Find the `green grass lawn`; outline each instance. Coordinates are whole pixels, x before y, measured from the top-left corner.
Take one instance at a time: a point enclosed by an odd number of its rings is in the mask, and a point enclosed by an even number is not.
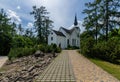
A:
[[[98,66],[100,67],[115,77],[120,80],[120,65],[113,64],[102,60],[94,59],[89,59]]]

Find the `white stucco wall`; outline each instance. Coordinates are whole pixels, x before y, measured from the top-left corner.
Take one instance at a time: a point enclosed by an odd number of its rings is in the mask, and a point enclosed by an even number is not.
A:
[[[57,36],[52,30],[48,37],[48,45],[51,45],[52,43],[57,44]],[[51,40],[51,37],[53,37],[53,40]],[[52,33],[54,34],[51,34]]]
[[[72,33],[70,37],[70,44],[71,46],[75,46],[80,47],[80,37],[77,36],[80,35],[79,30],[75,29]],[[76,45],[73,45],[72,43],[72,39],[75,39],[76,41]]]
[[[53,43],[57,45],[59,48],[59,44],[61,44],[61,48],[64,49],[66,48],[66,37],[56,35],[52,30],[48,37],[48,45],[51,45]],[[53,40],[51,40],[51,37],[53,37]],[[51,34],[52,33],[54,34]]]
[[[61,28],[58,30],[63,33],[66,37],[65,42],[65,46],[67,49],[68,45],[67,41],[69,38],[69,45],[70,43],[70,35],[67,33]]]
[[[64,49],[66,48],[66,41],[65,43],[66,39],[66,38],[62,36],[57,36],[57,47],[58,45],[58,48],[61,43],[61,48]]]
[[[59,47],[59,44],[61,44],[61,47],[62,49],[67,48],[68,44],[67,41],[69,38],[69,42],[70,46],[75,46],[73,45],[72,44],[72,39],[75,39],[76,41],[76,46],[79,47],[80,47],[80,37],[77,36],[80,35],[80,30],[76,29],[71,33],[73,34],[69,34],[65,32],[61,27],[59,30],[59,31],[63,33],[66,37],[56,35],[53,31],[51,31],[53,34],[50,33],[48,37],[48,43],[50,46],[53,42],[54,43]],[[53,37],[53,40],[51,40],[51,37]]]

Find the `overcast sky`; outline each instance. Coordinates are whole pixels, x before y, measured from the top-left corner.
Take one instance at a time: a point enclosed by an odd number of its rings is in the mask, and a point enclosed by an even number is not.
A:
[[[10,18],[12,18],[12,21],[14,21],[18,24],[21,23],[24,28],[32,28],[33,26],[34,19],[33,16],[30,15],[30,13],[32,10],[32,6],[36,5],[38,7],[43,6],[41,5],[45,6],[48,11],[49,13],[50,11],[50,17],[52,21],[53,19],[54,23],[54,29],[57,29],[62,26],[66,28],[68,28],[72,25],[73,25],[75,14],[76,12],[78,20],[80,23],[84,20],[83,19],[85,16],[82,12],[85,8],[84,4],[87,2],[93,1],[91,0],[0,0],[0,8],[6,9],[5,10]],[[81,30],[83,29],[81,26]]]

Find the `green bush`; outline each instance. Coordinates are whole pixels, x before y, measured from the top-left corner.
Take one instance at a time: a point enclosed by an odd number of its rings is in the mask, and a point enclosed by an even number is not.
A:
[[[46,45],[41,44],[37,46],[37,49],[42,51],[43,52],[47,51],[45,50],[47,46],[48,45]]]
[[[107,43],[108,48],[109,52],[106,54],[110,54],[109,55],[111,59],[109,60],[112,62],[116,62],[116,64],[118,59],[119,61],[120,57],[120,38],[118,37],[113,37],[109,39]]]
[[[17,36],[13,38],[12,47],[15,48],[21,47],[25,47],[25,41],[23,37],[21,36]]]
[[[41,44],[37,46],[37,49],[40,50],[45,53],[49,53],[53,52],[60,53],[61,52],[61,48],[57,47],[57,45],[55,44],[48,45],[44,44]]]
[[[93,52],[94,57],[102,59],[110,62],[117,63],[118,63],[118,60],[120,60],[120,41],[118,37],[114,37],[110,38],[107,42],[103,41],[96,44],[98,45],[94,45],[94,50],[93,48],[94,54]]]
[[[11,48],[11,49],[8,56],[10,60],[13,59],[25,56],[32,55],[34,53],[35,53],[36,50],[40,50],[45,53],[50,53],[54,52],[59,53],[61,52],[61,49],[59,47],[58,48],[56,44],[47,45],[45,44],[42,44],[38,45],[33,48],[26,48],[28,47],[24,48]]]
[[[65,49],[71,50],[75,49],[79,49],[80,48],[76,46],[72,46],[68,45],[69,46]]]
[[[51,45],[41,44],[39,45],[38,46],[38,50],[40,50],[45,53],[49,53],[52,52],[53,49]]]
[[[120,36],[119,38],[120,34],[120,29],[116,29],[112,30],[112,31],[108,33],[108,39],[106,42],[106,35],[100,33],[100,34],[97,39],[97,45],[95,41],[95,36],[93,32],[93,35],[91,31],[86,31],[82,33],[80,37],[81,37],[80,46],[80,52],[84,55],[88,57],[89,57],[105,60],[113,63],[120,64]]]
[[[57,45],[56,44],[52,44],[50,45],[52,49],[52,52],[59,53],[61,52],[61,48],[57,47]]]
[[[12,37],[9,35],[4,33],[0,33],[0,55],[5,55],[3,56],[8,55],[9,52],[11,47]]]
[[[105,41],[101,42],[100,42],[94,45],[93,52],[94,50],[93,57],[102,59],[107,60],[109,59],[107,55],[106,56],[108,49],[108,47],[106,42]]]
[[[29,47],[29,48],[33,46],[33,41],[28,37],[18,35],[14,37],[12,43],[12,48],[17,48],[20,47],[18,48],[22,47],[20,48],[28,47]]]
[[[45,50],[43,50],[47,53],[53,52],[52,51],[52,47],[50,45],[46,45]]]
[[[13,59],[25,56],[32,55],[34,52],[35,54],[36,49],[34,48],[14,48],[16,49],[11,49],[8,56],[10,60]]]
[[[93,50],[95,41],[93,37],[90,37],[86,38],[86,39],[81,41],[81,50],[80,50],[83,55],[84,53],[84,55],[89,57],[93,57],[93,52],[94,54]]]
[[[55,51],[56,53],[60,53],[61,52],[61,48],[57,47]]]

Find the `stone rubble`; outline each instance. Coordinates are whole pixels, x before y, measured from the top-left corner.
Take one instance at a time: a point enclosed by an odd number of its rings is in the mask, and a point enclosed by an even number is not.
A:
[[[54,58],[52,54],[44,54],[43,52],[39,51],[38,50],[35,54],[25,57],[24,57],[17,59],[16,59],[12,61],[7,61],[5,65],[4,64],[3,69],[6,68],[8,69],[6,70],[2,70],[4,71],[0,72],[0,82],[33,82],[43,71],[50,63],[53,59]]]

